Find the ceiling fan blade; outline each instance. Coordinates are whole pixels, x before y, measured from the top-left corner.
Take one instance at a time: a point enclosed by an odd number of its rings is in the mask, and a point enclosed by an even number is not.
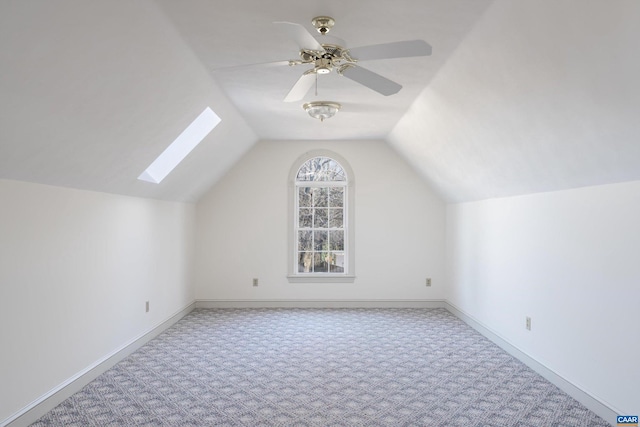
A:
[[[350,56],[359,61],[407,57],[428,56],[432,54],[432,49],[429,44],[422,40],[411,40],[409,41],[404,41],[365,46],[354,48],[348,50]]]
[[[274,67],[281,66],[290,65],[291,61],[287,60],[283,60],[285,61],[280,61],[261,63],[250,64],[233,66],[217,68],[212,70],[213,72],[224,71],[230,71],[243,69],[247,68],[262,67]]]
[[[352,66],[354,65],[348,67],[341,72],[342,75],[375,91],[383,95],[388,96],[397,93],[402,87],[401,85],[371,71],[358,66]]]
[[[315,73],[311,72],[312,73],[306,73],[301,76],[287,95],[284,100],[284,102],[293,102],[302,100],[314,84],[317,76]]]
[[[282,21],[273,22],[280,27],[291,38],[297,43],[300,48],[322,51],[324,51],[324,49],[320,43],[300,24]]]

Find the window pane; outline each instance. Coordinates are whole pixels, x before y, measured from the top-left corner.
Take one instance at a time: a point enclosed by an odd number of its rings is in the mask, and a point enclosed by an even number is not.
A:
[[[313,181],[315,172],[314,167],[313,159],[311,159],[306,162],[300,167],[296,176],[296,181]]]
[[[308,273],[312,272],[313,265],[312,264],[313,256],[313,252],[299,252],[298,257],[298,273]]]
[[[302,228],[311,228],[312,226],[312,210],[310,209],[299,209],[299,227]]]
[[[314,228],[327,228],[328,224],[328,209],[320,209],[316,208],[315,210],[314,208]]]
[[[320,251],[327,250],[327,231],[315,231],[314,234],[314,250],[316,251]]]
[[[314,207],[327,207],[328,201],[328,188],[312,188],[313,199],[312,203]]]
[[[298,191],[299,199],[298,206],[301,207],[310,207],[311,205],[311,190],[313,190],[309,187],[299,187]]]
[[[333,252],[331,253],[332,257],[332,262],[330,266],[330,270],[331,272],[342,273],[344,272],[344,253],[340,252]]]
[[[308,251],[312,250],[312,231],[310,230],[305,230],[303,231],[299,231],[298,234],[298,250],[301,251]]]
[[[344,207],[344,187],[333,187],[329,189],[329,206],[334,207]]]
[[[346,175],[340,164],[331,158],[323,157],[316,157],[311,159],[310,159],[302,165],[298,171],[296,178],[297,181],[346,181]]]
[[[326,260],[328,254],[325,252],[318,252],[314,253],[314,272],[318,273],[319,272],[327,272],[329,271],[328,266],[328,264]]]
[[[344,233],[342,230],[336,231],[333,230],[329,232],[330,234],[330,245],[329,249],[332,250],[344,251]]]
[[[339,209],[329,209],[329,228],[342,228],[343,226],[343,209],[341,208]]]
[[[327,180],[332,181],[346,181],[346,175],[339,163],[332,159],[326,159],[325,169],[328,176]]]

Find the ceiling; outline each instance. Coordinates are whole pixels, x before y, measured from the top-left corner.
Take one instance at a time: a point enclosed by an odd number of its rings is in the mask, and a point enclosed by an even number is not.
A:
[[[409,0],[369,2],[337,0],[309,1],[276,0],[265,2],[250,0],[201,0],[182,2],[158,0],[163,10],[207,70],[214,71],[214,76],[241,114],[261,139],[279,140],[284,139],[384,139],[418,95],[435,75],[489,4],[488,0],[473,1],[465,0]],[[359,64],[404,86],[400,92],[391,96],[383,96],[334,72],[318,77],[317,97],[312,89],[301,102],[282,102],[289,90],[310,66],[248,67],[226,71],[218,69],[232,66],[298,59],[299,46],[273,22],[284,21],[301,24],[319,40],[324,40],[311,23],[313,17],[328,14],[337,21],[329,35],[345,40],[347,48],[398,41],[421,39],[433,45],[433,55],[425,57],[368,61]],[[339,114],[325,123],[313,122],[302,108],[302,104],[313,100],[334,101],[343,105]]]
[[[640,2],[628,0],[517,1],[494,2],[399,122],[387,139],[425,178],[448,202],[461,202],[640,180],[640,60],[637,43],[640,38]]]
[[[295,1],[291,0],[136,0],[0,0],[0,178],[144,197],[195,202],[230,169],[254,143],[261,140],[387,140],[447,202],[456,202],[640,179],[640,82],[640,60],[636,45],[640,37],[640,3],[633,0],[508,1],[498,0]],[[322,123],[307,116],[299,102],[286,103],[282,100],[306,67],[251,67],[222,70],[227,67],[297,58],[298,46],[274,25],[274,21],[296,22],[314,33],[310,20],[316,15],[330,15],[337,21],[330,35],[346,40],[347,47],[415,39],[426,40],[433,48],[432,56],[369,61],[361,65],[403,85],[400,93],[386,97],[334,73],[319,77],[317,97],[312,91],[303,99],[341,102],[343,109],[333,118]],[[136,180],[138,176],[208,105],[223,119],[220,125],[159,185]]]

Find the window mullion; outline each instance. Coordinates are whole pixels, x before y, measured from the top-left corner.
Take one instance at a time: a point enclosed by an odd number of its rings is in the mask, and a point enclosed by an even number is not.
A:
[[[316,235],[315,220],[315,216],[316,210],[314,204],[313,197],[312,195],[311,204],[311,232],[312,230],[311,237],[311,249],[312,269],[311,273],[315,273],[315,243]]]

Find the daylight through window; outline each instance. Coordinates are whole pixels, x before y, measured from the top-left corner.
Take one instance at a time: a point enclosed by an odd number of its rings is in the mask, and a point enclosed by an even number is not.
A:
[[[336,161],[328,157],[315,157],[306,161],[299,169],[295,179],[296,205],[295,234],[297,238],[296,260],[298,274],[321,274],[325,273],[342,274],[347,271],[347,222],[346,210],[347,176],[341,165]]]

